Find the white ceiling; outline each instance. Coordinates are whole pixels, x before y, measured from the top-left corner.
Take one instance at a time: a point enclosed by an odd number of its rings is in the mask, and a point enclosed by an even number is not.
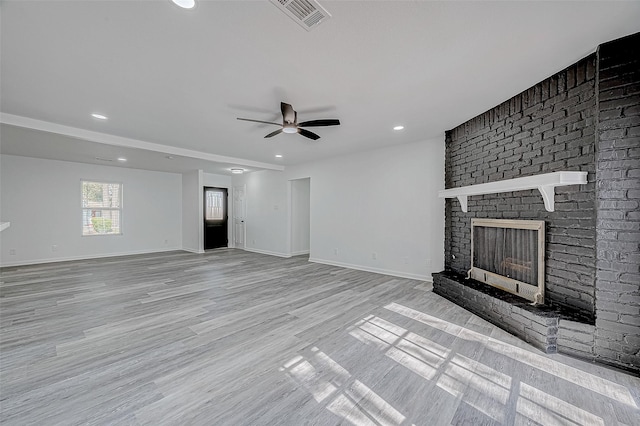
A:
[[[1,153],[176,172],[197,168],[214,173],[227,173],[230,167],[240,165],[249,170],[282,167],[376,148],[443,137],[443,132],[496,105],[593,52],[598,44],[640,31],[640,2],[518,2],[320,1],[333,17],[308,33],[268,1],[199,1],[194,10],[182,10],[167,0],[139,1],[1,1],[1,14]],[[340,118],[342,126],[314,129],[322,138],[314,142],[293,133],[264,140],[263,136],[277,128],[237,120],[236,116],[280,122],[279,102],[292,103],[301,121],[322,118]],[[127,163],[105,162],[95,157],[112,159],[127,156]],[[89,115],[96,111],[110,118],[100,122]],[[403,124],[406,130],[394,133],[392,126]]]

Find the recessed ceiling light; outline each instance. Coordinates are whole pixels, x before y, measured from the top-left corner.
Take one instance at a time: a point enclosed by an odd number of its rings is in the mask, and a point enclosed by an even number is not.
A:
[[[104,115],[96,113],[92,113],[91,116],[97,119],[102,120],[107,120],[107,117]]]
[[[244,173],[244,169],[240,168],[232,168],[231,171],[232,174],[240,174]]]
[[[284,156],[280,154],[276,154],[275,157],[277,158],[281,158]]]
[[[194,7],[195,5],[195,0],[172,0],[172,2],[182,8],[186,9],[190,9]]]
[[[120,162],[126,162],[127,160],[127,159],[123,157],[119,157],[116,159]]]
[[[400,131],[398,130],[403,130],[404,128],[404,126],[400,125],[393,127],[393,130]]]

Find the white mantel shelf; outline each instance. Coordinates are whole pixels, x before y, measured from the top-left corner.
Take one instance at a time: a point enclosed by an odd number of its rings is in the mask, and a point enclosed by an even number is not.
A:
[[[458,198],[463,212],[468,212],[468,206],[467,204],[468,196],[500,193],[535,189],[539,190],[543,198],[546,210],[550,212],[554,212],[555,187],[587,183],[587,172],[575,171],[560,171],[550,173],[518,178],[443,190],[439,191],[438,196],[441,198]]]

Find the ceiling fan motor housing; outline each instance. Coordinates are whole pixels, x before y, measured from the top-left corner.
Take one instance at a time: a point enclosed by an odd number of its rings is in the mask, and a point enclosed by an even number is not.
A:
[[[320,138],[320,136],[310,131],[303,128],[304,127],[320,127],[341,125],[339,119],[321,119],[306,121],[299,123],[298,124],[297,113],[290,104],[281,101],[281,112],[283,117],[282,126],[281,128],[265,136],[265,138],[270,138],[281,133],[288,133],[290,134],[297,133],[309,139],[316,140]],[[280,126],[279,123],[243,118],[237,118],[238,120],[270,124]]]
[[[295,123],[289,123],[285,122],[283,126],[283,132],[286,133],[297,133],[297,124]]]

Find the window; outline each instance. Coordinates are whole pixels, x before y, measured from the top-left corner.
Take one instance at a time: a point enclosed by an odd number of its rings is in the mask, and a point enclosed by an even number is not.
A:
[[[223,205],[224,203],[223,192],[219,190],[208,190],[206,191],[206,195],[205,220],[223,220]]]
[[[121,224],[122,222],[122,184],[116,183],[97,182],[89,181],[82,181],[82,235],[118,235],[122,234]]]

